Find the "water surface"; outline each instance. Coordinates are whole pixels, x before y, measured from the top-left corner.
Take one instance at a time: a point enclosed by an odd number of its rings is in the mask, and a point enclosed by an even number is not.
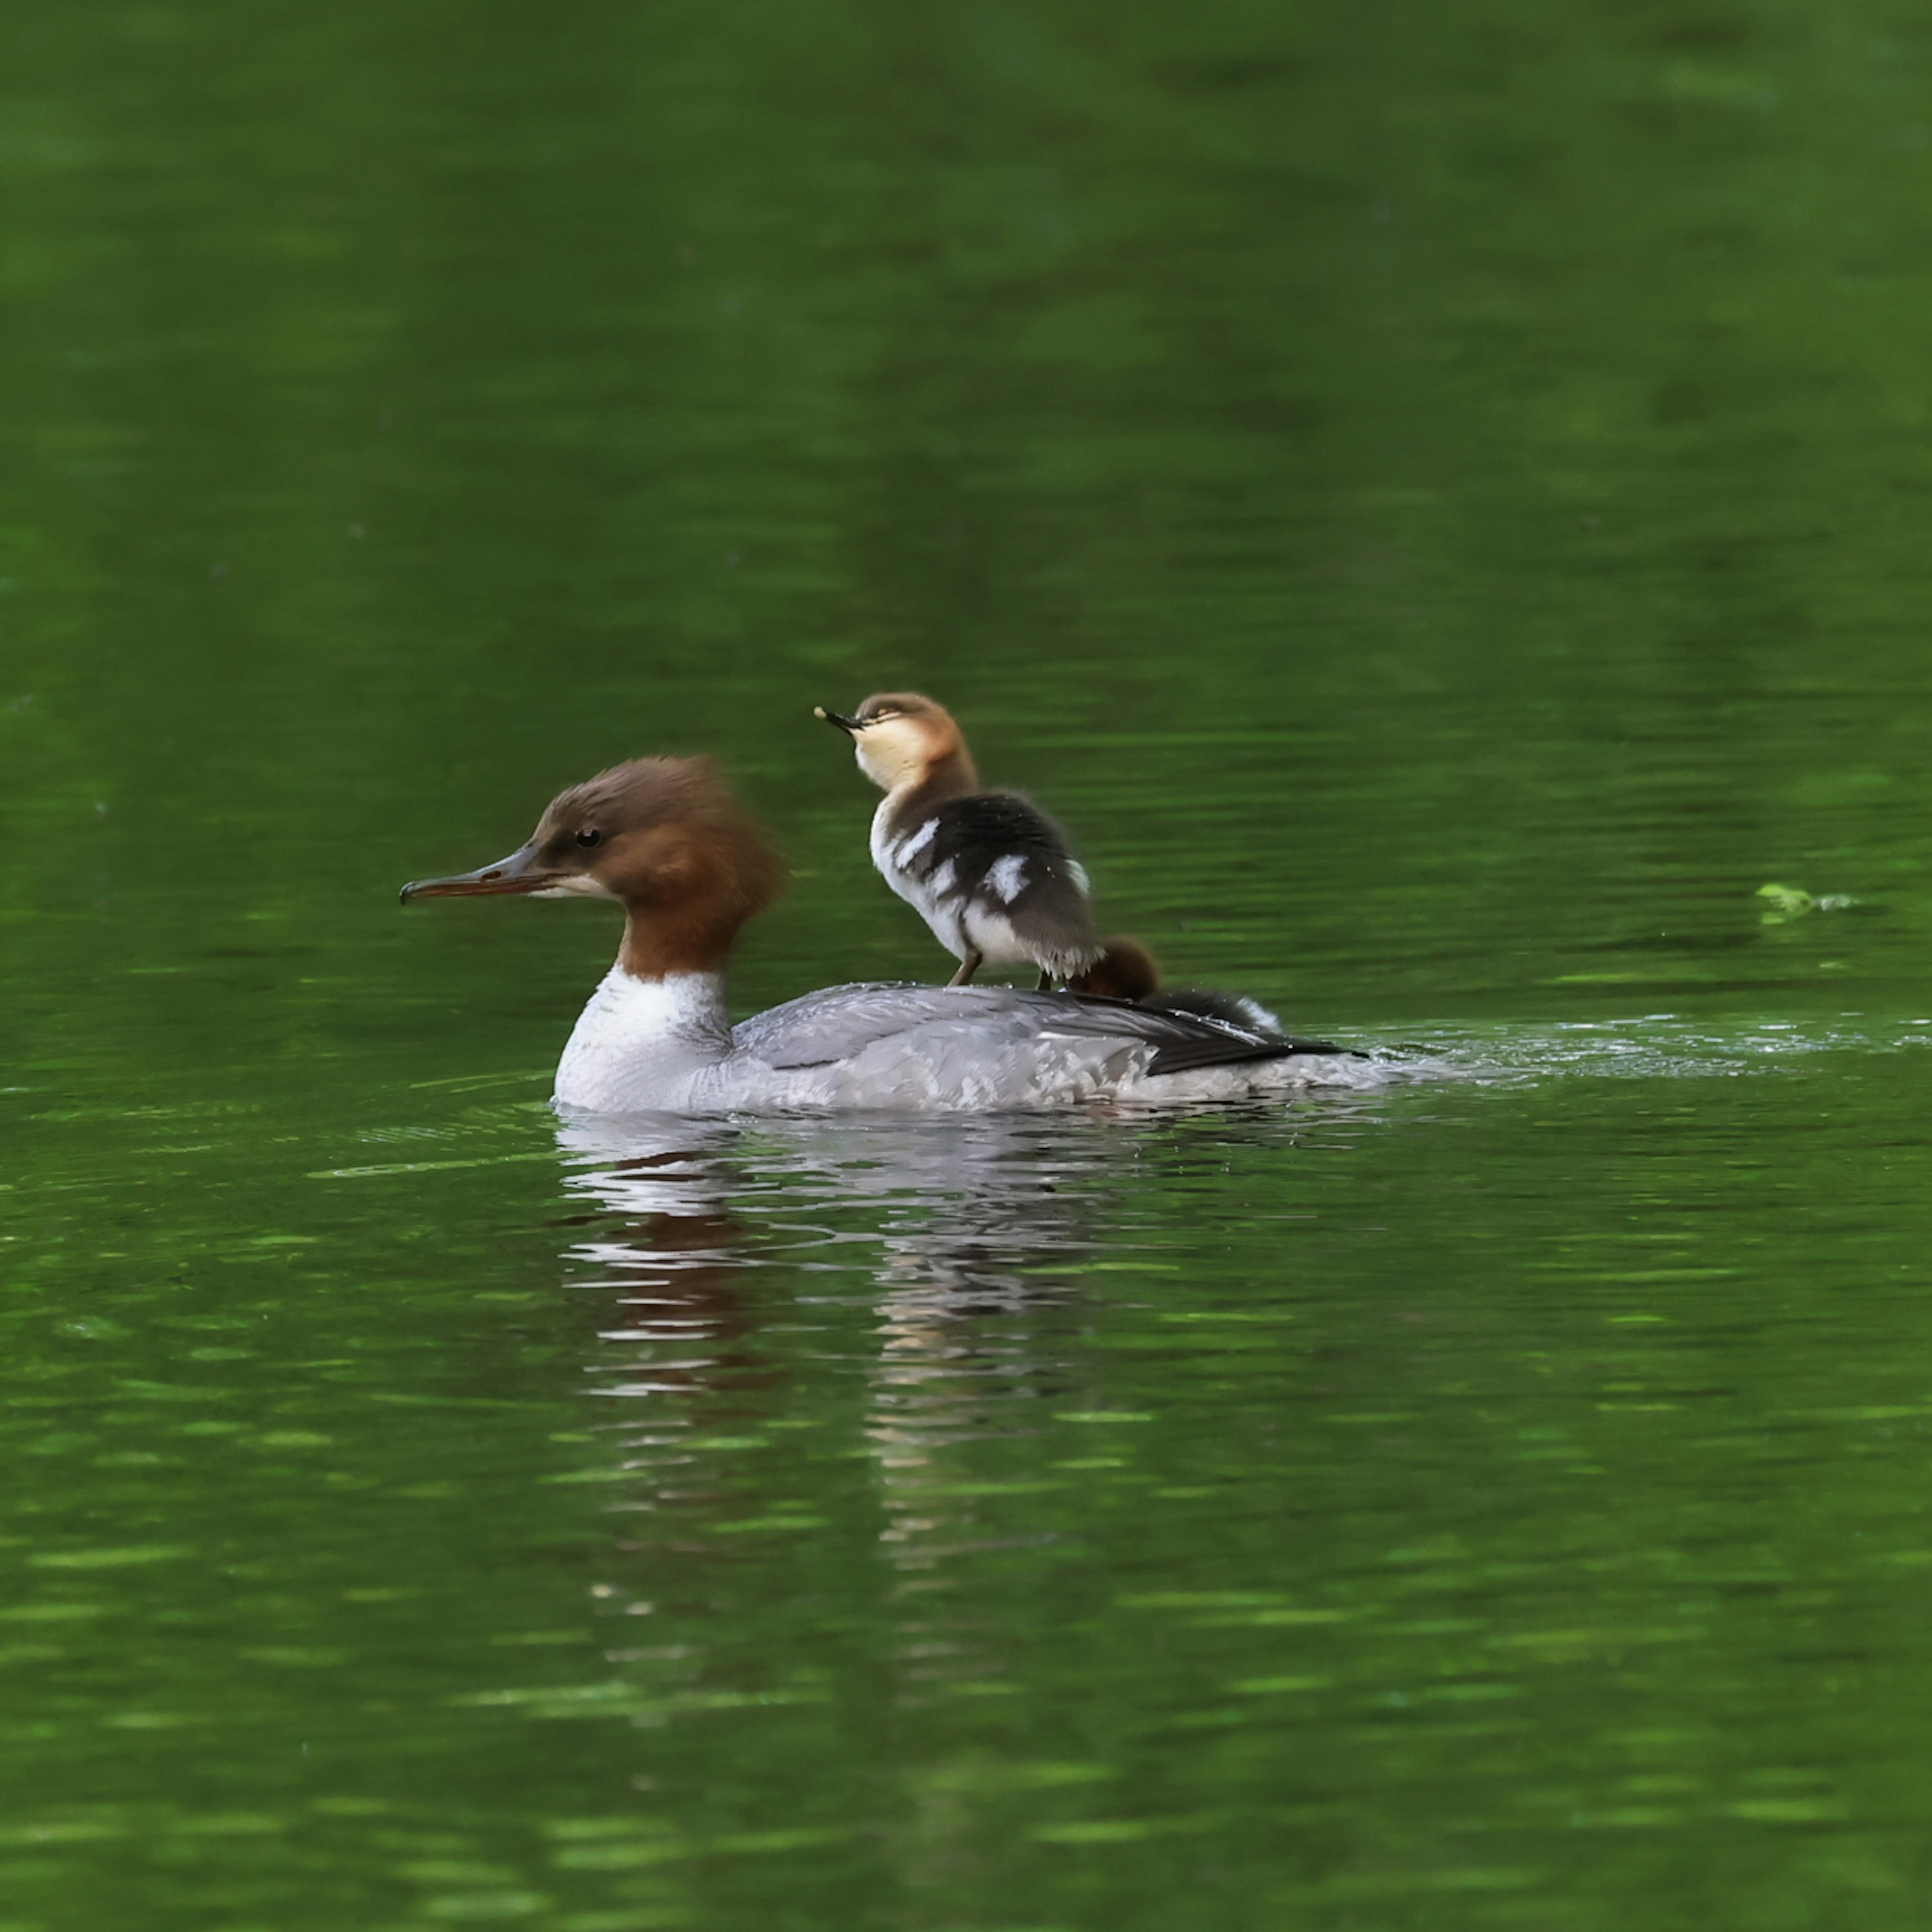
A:
[[[0,31],[0,799],[6,1509],[0,1544],[0,1924],[7,1932],[890,1928],[892,1932],[1917,1927],[1925,1918],[1928,1417],[1928,547],[1932,52],[1922,19],[1894,4],[1405,7],[748,6],[17,4]],[[796,889],[747,938],[735,990],[744,1011],[842,978],[940,976],[947,962],[867,866],[868,789],[809,708],[910,684],[955,706],[988,774],[1048,800],[1090,860],[1110,924],[1144,935],[1178,975],[1255,993],[1300,1028],[1431,1059],[1439,1076],[1276,1108],[1150,1118],[560,1126],[544,1104],[556,1049],[616,939],[597,907],[392,902],[400,880],[499,856],[560,785],[643,751],[712,750],[784,838]]]

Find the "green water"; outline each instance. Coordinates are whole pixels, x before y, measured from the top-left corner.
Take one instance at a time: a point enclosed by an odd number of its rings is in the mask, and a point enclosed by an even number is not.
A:
[[[1465,5],[669,4],[16,4],[0,27],[0,971],[4,971],[0,1370],[0,1927],[5,1932],[400,1932],[496,1922],[557,1932],[1367,1932],[1923,1926],[1932,1702],[1932,1302],[1928,1296],[1932,712],[1932,28],[1897,0]],[[1454,1076],[1249,1116],[769,1125],[562,1136],[543,1104],[555,1053],[616,937],[598,908],[482,902],[397,910],[400,881],[500,856],[557,788],[625,754],[709,748],[784,836],[798,881],[742,950],[744,1010],[842,978],[940,976],[950,964],[867,866],[868,790],[808,707],[909,684],[953,704],[991,776],[1034,788],[1074,829],[1106,907],[1184,976],[1257,993],[1299,1028],[1432,1053]],[[1858,902],[1766,922],[1768,882]]]

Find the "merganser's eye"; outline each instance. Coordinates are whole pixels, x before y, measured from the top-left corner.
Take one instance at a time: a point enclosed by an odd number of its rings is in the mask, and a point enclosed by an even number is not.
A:
[[[602,842],[603,836],[601,831],[593,828],[584,828],[576,833],[576,842],[579,846],[586,848],[596,847]]]

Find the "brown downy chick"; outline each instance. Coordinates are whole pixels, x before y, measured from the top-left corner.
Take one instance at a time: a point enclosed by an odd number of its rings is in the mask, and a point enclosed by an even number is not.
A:
[[[1190,1015],[1252,1032],[1277,1035],[1282,1031],[1278,1017],[1248,997],[1186,988],[1163,988],[1159,963],[1147,949],[1130,938],[1117,935],[1106,940],[1103,952],[1093,966],[1069,981],[1068,990],[1080,996],[1120,1000],[1155,1010]]]

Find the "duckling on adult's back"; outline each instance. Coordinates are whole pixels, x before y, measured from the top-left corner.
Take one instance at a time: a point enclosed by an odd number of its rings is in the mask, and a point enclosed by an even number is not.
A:
[[[732,1027],[725,1003],[725,968],[739,928],[779,890],[784,868],[706,760],[643,758],[566,790],[550,804],[529,841],[507,858],[472,873],[417,882],[403,888],[403,898],[512,894],[616,900],[627,915],[619,958],[584,1009],[558,1065],[554,1099],[560,1106],[591,1112],[729,1113],[878,1108],[931,1112],[1065,1107],[1113,1100],[1152,1103],[1240,1099],[1313,1084],[1364,1085],[1377,1077],[1368,1063],[1324,1043],[1266,1036],[1193,1017],[1004,986],[844,986],[812,992]]]
[[[890,888],[918,910],[940,944],[962,963],[950,985],[966,986],[981,964],[1034,964],[1042,989],[1076,975],[1099,958],[1103,947],[1093,925],[1085,871],[1072,856],[1058,826],[1029,800],[1013,792],[982,789],[961,728],[942,706],[919,693],[874,694],[850,716],[818,709],[816,714],[850,735],[860,769],[887,794],[873,817],[870,852]]]

